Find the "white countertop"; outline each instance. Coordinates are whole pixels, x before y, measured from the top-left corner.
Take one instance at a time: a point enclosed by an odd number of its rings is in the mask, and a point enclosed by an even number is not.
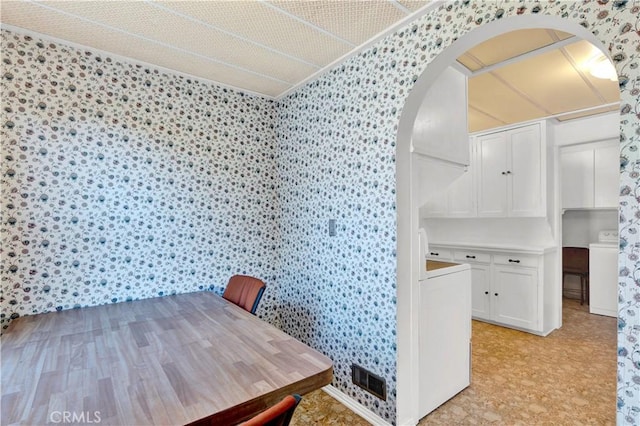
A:
[[[468,248],[470,249],[499,251],[514,252],[534,254],[544,254],[550,252],[556,251],[558,247],[552,246],[538,246],[496,243],[477,243],[455,242],[441,242],[429,241],[429,247],[435,246],[451,248]]]
[[[426,277],[421,278],[421,280],[425,279],[429,279],[470,269],[470,265],[462,263],[463,264],[452,263],[446,262],[442,262],[427,260],[427,263],[431,262],[439,264],[446,264],[451,266],[442,267],[438,267],[434,269],[428,269],[426,272]]]
[[[618,249],[619,247],[620,246],[616,243],[590,243],[589,246],[590,250],[592,248],[605,248]]]

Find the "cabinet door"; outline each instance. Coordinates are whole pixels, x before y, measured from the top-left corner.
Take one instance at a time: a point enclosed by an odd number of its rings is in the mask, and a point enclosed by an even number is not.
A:
[[[490,304],[491,300],[490,289],[490,265],[476,264],[470,263],[471,271],[472,293],[472,315],[474,318],[490,320],[491,316]]]
[[[475,209],[473,183],[473,173],[469,168],[464,174],[452,183],[447,192],[448,204],[448,217],[475,217]]]
[[[462,105],[467,105],[467,77],[452,67],[447,67],[433,83],[424,98],[415,120],[412,142],[415,149],[434,158],[442,159],[459,164],[468,165],[470,160],[469,155],[469,141],[467,119],[467,107],[461,108]],[[457,125],[452,125],[453,121]]]
[[[495,217],[506,216],[507,207],[506,203],[507,181],[506,176],[507,166],[506,162],[507,156],[507,138],[506,133],[502,132],[483,136],[477,138],[476,144],[478,163],[478,203],[477,208],[479,217]]]
[[[494,321],[522,328],[540,331],[538,323],[538,275],[536,269],[523,267],[494,265],[494,280],[491,292],[492,304],[492,317]]]
[[[541,138],[539,124],[534,125],[508,131],[509,144],[507,178],[507,191],[508,215],[519,217],[546,216],[546,176],[544,172],[545,151]]]
[[[619,192],[620,160],[619,148],[616,142],[616,145],[594,149],[594,187],[594,207],[610,207],[617,208],[619,202],[618,197]]]
[[[447,217],[447,202],[448,198],[447,196],[447,192],[442,191],[435,195],[426,202],[422,209],[426,217]]]
[[[593,150],[563,150],[561,153],[561,167],[562,183],[561,187],[562,193],[562,208],[566,209],[577,208],[592,208],[594,205],[594,167]]]

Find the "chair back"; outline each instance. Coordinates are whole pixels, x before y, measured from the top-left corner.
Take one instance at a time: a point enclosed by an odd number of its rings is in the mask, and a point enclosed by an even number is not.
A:
[[[240,426],[288,426],[295,410],[301,399],[299,395],[296,394],[292,395],[288,395],[281,401],[247,421],[241,424]]]
[[[581,274],[588,274],[589,270],[589,249],[580,247],[563,247],[563,260],[562,268],[563,272],[567,272]]]
[[[266,287],[265,283],[259,279],[254,277],[243,275],[235,275],[231,277],[222,297],[239,306],[249,312],[255,314],[260,300]]]

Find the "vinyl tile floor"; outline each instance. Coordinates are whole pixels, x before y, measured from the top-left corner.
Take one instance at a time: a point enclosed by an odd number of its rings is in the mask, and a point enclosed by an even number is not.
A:
[[[470,386],[421,420],[419,426],[442,425],[615,425],[616,383],[616,318],[588,314],[588,305],[581,306],[577,300],[563,299],[563,327],[545,338],[473,320],[472,337],[472,382]],[[294,415],[291,425],[342,425],[358,426],[369,424],[323,391],[316,391],[305,395]]]

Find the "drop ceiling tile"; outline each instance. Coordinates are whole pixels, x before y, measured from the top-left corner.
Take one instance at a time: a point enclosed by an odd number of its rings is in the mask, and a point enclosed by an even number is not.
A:
[[[17,8],[13,8],[9,5],[3,3],[3,21],[19,27],[24,27],[31,24],[48,30],[42,32],[46,35],[91,47],[152,64],[190,74],[194,76],[228,85],[274,96],[292,86],[266,79],[262,77],[191,55],[164,48],[156,44],[142,40],[132,43],[129,37],[119,32],[79,20],[63,14],[46,10],[32,4],[24,4]]]
[[[507,124],[485,114],[470,107],[468,110],[468,129],[469,133],[477,132],[498,127],[502,126]]]
[[[358,1],[294,0],[292,1],[275,1],[270,3],[276,6],[350,42],[357,45],[365,42],[407,15],[388,1],[372,1],[362,2]]]
[[[563,47],[565,50],[573,59],[578,68],[587,79],[597,93],[601,96],[602,100],[606,103],[618,102],[620,99],[620,92],[618,82],[606,79],[597,78],[591,75],[589,71],[593,59],[603,55],[598,49],[586,40],[583,40]]]
[[[525,30],[517,30],[498,36],[479,44],[468,51],[467,54],[476,58],[486,66],[495,64],[520,55],[540,48],[551,44],[555,42],[553,35],[547,29],[527,29]]]
[[[468,102],[470,106],[476,109],[484,111],[489,115],[505,123],[515,123],[529,120],[545,116],[545,112],[527,101],[490,74],[491,73],[487,73],[468,79]]]
[[[423,7],[432,3],[434,1],[430,0],[398,0],[399,3],[405,7],[413,12],[414,12]]]
[[[466,53],[457,58],[457,61],[471,71],[476,71],[482,68],[483,68],[483,64],[478,61],[475,57],[466,52]]]
[[[559,40],[564,40],[574,36],[574,34],[569,33],[557,30],[546,30],[549,31]]]
[[[552,114],[582,109],[602,104],[601,100],[597,97],[565,56],[557,49],[495,70],[493,73],[533,100],[539,105],[543,105]]]
[[[230,36],[206,26],[166,12],[142,2],[78,2],[56,1],[45,3],[48,6],[104,24],[130,33],[129,43],[138,43],[140,38],[144,38],[174,47],[178,50],[217,59],[226,63],[231,64],[290,83],[294,83],[316,72],[318,68],[297,62],[281,55],[275,55],[271,52],[255,45]]]
[[[180,1],[164,1],[158,3],[177,12],[188,15],[217,27],[255,41],[274,49],[299,58],[305,61],[321,66],[327,65],[350,51],[350,46],[305,24],[293,18],[259,2],[222,1],[206,2]]]

